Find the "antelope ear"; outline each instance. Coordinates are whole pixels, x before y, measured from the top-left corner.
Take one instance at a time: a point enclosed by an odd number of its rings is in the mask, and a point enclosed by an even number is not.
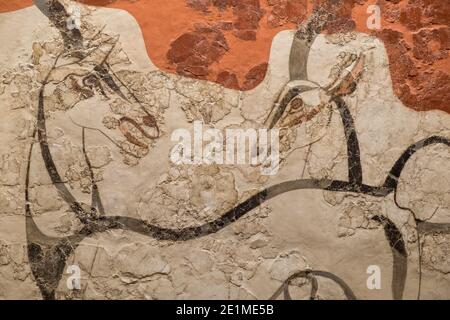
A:
[[[335,97],[336,96],[342,96],[347,95],[353,93],[356,89],[358,80],[359,80],[364,70],[365,60],[364,55],[360,55],[356,61],[355,61],[351,70],[338,80],[336,85],[329,90],[330,95]]]
[[[15,11],[29,7],[33,5],[33,0],[6,0],[0,2],[0,13],[3,13]]]

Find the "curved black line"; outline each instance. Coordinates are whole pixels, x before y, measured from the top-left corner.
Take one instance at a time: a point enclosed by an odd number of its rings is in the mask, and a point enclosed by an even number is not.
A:
[[[318,286],[317,280],[315,278],[316,276],[326,278],[331,280],[335,282],[341,289],[348,300],[357,300],[356,296],[351,289],[344,280],[334,274],[330,272],[318,270],[306,270],[304,271],[300,271],[291,275],[269,299],[270,300],[275,300],[283,291],[284,293],[285,300],[292,300],[289,290],[290,283],[294,280],[300,278],[310,278],[312,282],[311,297],[315,297],[317,292]]]
[[[91,210],[98,210],[99,215],[104,215],[105,213],[101,198],[99,191],[98,185],[97,185],[91,163],[87,153],[85,139],[85,128],[82,128],[82,150],[89,173],[91,182]]]
[[[70,31],[67,27],[67,20],[70,16],[63,5],[57,0],[33,0],[33,4],[40,10],[59,31],[63,39],[64,47],[74,51],[72,52],[73,56],[79,56],[82,54],[76,50],[81,49],[82,43],[82,36],[80,30],[75,28]]]
[[[160,240],[185,241],[215,233],[237,220],[262,203],[281,194],[295,190],[311,189],[328,190],[361,193],[379,197],[383,197],[392,192],[393,188],[381,187],[374,187],[366,185],[356,186],[348,182],[332,180],[315,180],[308,179],[289,181],[272,186],[260,192],[227,212],[219,218],[201,226],[184,228],[177,230],[164,228],[148,224],[143,220],[121,216],[115,217],[101,217],[95,221],[89,220],[86,227],[80,233],[69,238],[64,238],[51,245],[52,252],[59,252],[59,262],[65,263],[69,246],[75,248],[84,238],[96,233],[114,229],[128,230]],[[27,204],[27,234],[36,233],[41,236],[34,240],[29,236],[29,242],[34,243],[41,241],[45,242],[49,239],[39,231],[32,218],[30,208]],[[45,283],[56,283],[39,280],[48,278],[45,266],[40,269],[35,266],[31,268],[44,297],[48,297],[47,289]],[[450,139],[432,137],[415,144],[422,147],[445,140],[445,145],[450,144]],[[35,251],[29,249],[30,263],[40,265],[46,258],[39,254],[38,258],[34,257]],[[402,260],[403,262],[394,264],[394,274],[398,275],[394,279],[402,279],[403,269],[398,269],[406,262]],[[401,296],[404,285],[400,284],[393,284],[396,288],[396,297]],[[391,247],[401,254],[402,250],[395,240]],[[411,152],[407,151],[400,159],[411,157]],[[61,278],[62,271],[53,273],[53,277]],[[30,199],[26,198],[28,204]],[[417,151],[418,147],[413,149]],[[55,257],[54,253],[51,258]]]
[[[319,288],[318,280],[317,279],[314,275],[311,275],[311,287],[310,300],[314,300],[316,299]]]
[[[38,101],[37,124],[37,131],[42,157],[47,171],[52,182],[59,194],[81,221],[85,223],[88,221],[85,218],[86,214],[79,202],[78,203],[72,193],[68,190],[58,171],[49,148],[47,136],[44,103],[44,96],[45,82],[40,89]]]
[[[42,295],[43,299],[47,300],[51,300],[55,299],[55,291],[62,277],[66,260],[84,238],[83,236],[79,235],[72,237],[72,240],[68,238],[56,238],[47,236],[40,231],[32,216],[31,204],[29,195],[30,181],[30,171],[32,154],[34,143],[32,143],[29,150],[25,182],[25,208],[27,253],[31,270],[37,285]],[[36,129],[32,137],[36,137]]]
[[[390,171],[385,181],[384,186],[388,188],[397,189],[398,181],[400,177],[401,173],[405,166],[407,162],[411,157],[413,155],[418,151],[425,147],[435,144],[443,144],[450,147],[450,140],[444,137],[438,136],[434,136],[427,138],[415,143],[406,149],[400,158],[396,162]]]
[[[307,65],[309,53],[313,43],[316,38],[321,32],[330,16],[324,8],[318,7],[315,6],[312,13],[308,19],[308,21],[295,32],[290,52],[289,63],[289,72],[290,80],[307,80]],[[324,15],[327,15],[327,19],[323,19]]]
[[[347,145],[348,173],[348,178],[350,182],[356,185],[361,185],[363,180],[362,166],[361,164],[359,143],[355,127],[353,118],[347,105],[341,97],[336,97],[334,100],[340,113],[343,124]]]
[[[379,215],[372,218],[372,219],[378,222],[383,226],[385,234],[391,248],[392,253],[393,257],[393,269],[391,288],[394,300],[402,300],[406,281],[408,265],[407,262],[407,254],[405,242],[402,234],[400,231],[391,220],[384,216]]]

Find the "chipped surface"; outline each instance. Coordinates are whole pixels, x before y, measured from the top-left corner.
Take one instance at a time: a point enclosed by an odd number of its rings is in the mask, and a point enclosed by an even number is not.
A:
[[[67,9],[74,1],[54,1],[47,16],[26,1],[0,5],[0,11],[22,10],[0,14],[0,35],[5,45],[0,54],[0,107],[5,117],[0,126],[0,256],[0,298],[9,299],[284,299],[286,285],[293,299],[309,299],[314,280],[320,285],[314,299],[408,299],[425,298],[448,299],[450,295],[449,261],[450,203],[449,193],[450,127],[445,86],[448,79],[448,18],[435,1],[382,1],[383,31],[363,33],[358,13],[369,1],[314,1],[317,6],[329,11],[343,3],[335,17],[324,24],[322,13],[307,14],[312,8],[308,1],[172,1],[167,10],[185,10],[185,18],[199,19],[191,28],[172,30],[153,48],[148,48],[152,24],[141,30],[132,16],[134,6],[127,1],[115,1],[112,9],[82,6],[81,30],[66,31]],[[265,176],[253,165],[176,165],[170,161],[172,131],[181,128],[192,130],[193,123],[201,120],[205,128],[280,129],[280,169],[276,176]],[[368,290],[366,269],[373,264],[381,267],[381,290]],[[73,264],[81,269],[81,290],[68,290],[66,269]],[[18,43],[10,32],[13,27],[23,36]],[[241,51],[244,42],[249,56],[236,60]],[[298,39],[305,47],[292,49]],[[90,4],[103,5],[110,1],[95,1]],[[322,34],[313,29],[322,25]]]

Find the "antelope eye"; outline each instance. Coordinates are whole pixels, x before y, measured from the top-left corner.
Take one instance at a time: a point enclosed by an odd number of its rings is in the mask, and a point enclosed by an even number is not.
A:
[[[294,98],[291,103],[291,108],[292,110],[296,110],[300,109],[303,105],[304,104],[302,99],[297,97],[298,98]]]

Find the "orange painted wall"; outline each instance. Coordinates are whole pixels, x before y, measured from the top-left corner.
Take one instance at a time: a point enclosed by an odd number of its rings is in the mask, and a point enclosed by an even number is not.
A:
[[[405,105],[416,110],[438,109],[450,112],[450,12],[444,0],[343,0],[337,1],[319,0],[134,0],[78,0],[86,4],[126,10],[136,18],[142,30],[149,58],[162,70],[200,79],[204,79],[220,83],[229,88],[248,90],[258,85],[264,77],[273,38],[279,31],[293,28],[308,17],[316,5],[337,13],[336,18],[329,23],[325,32],[337,32],[354,30],[374,34],[384,42],[390,61],[390,68],[395,92]],[[380,4],[382,11],[382,30],[372,31],[366,28],[367,6],[374,3]],[[0,12],[12,11],[31,5],[31,0],[1,1]]]

